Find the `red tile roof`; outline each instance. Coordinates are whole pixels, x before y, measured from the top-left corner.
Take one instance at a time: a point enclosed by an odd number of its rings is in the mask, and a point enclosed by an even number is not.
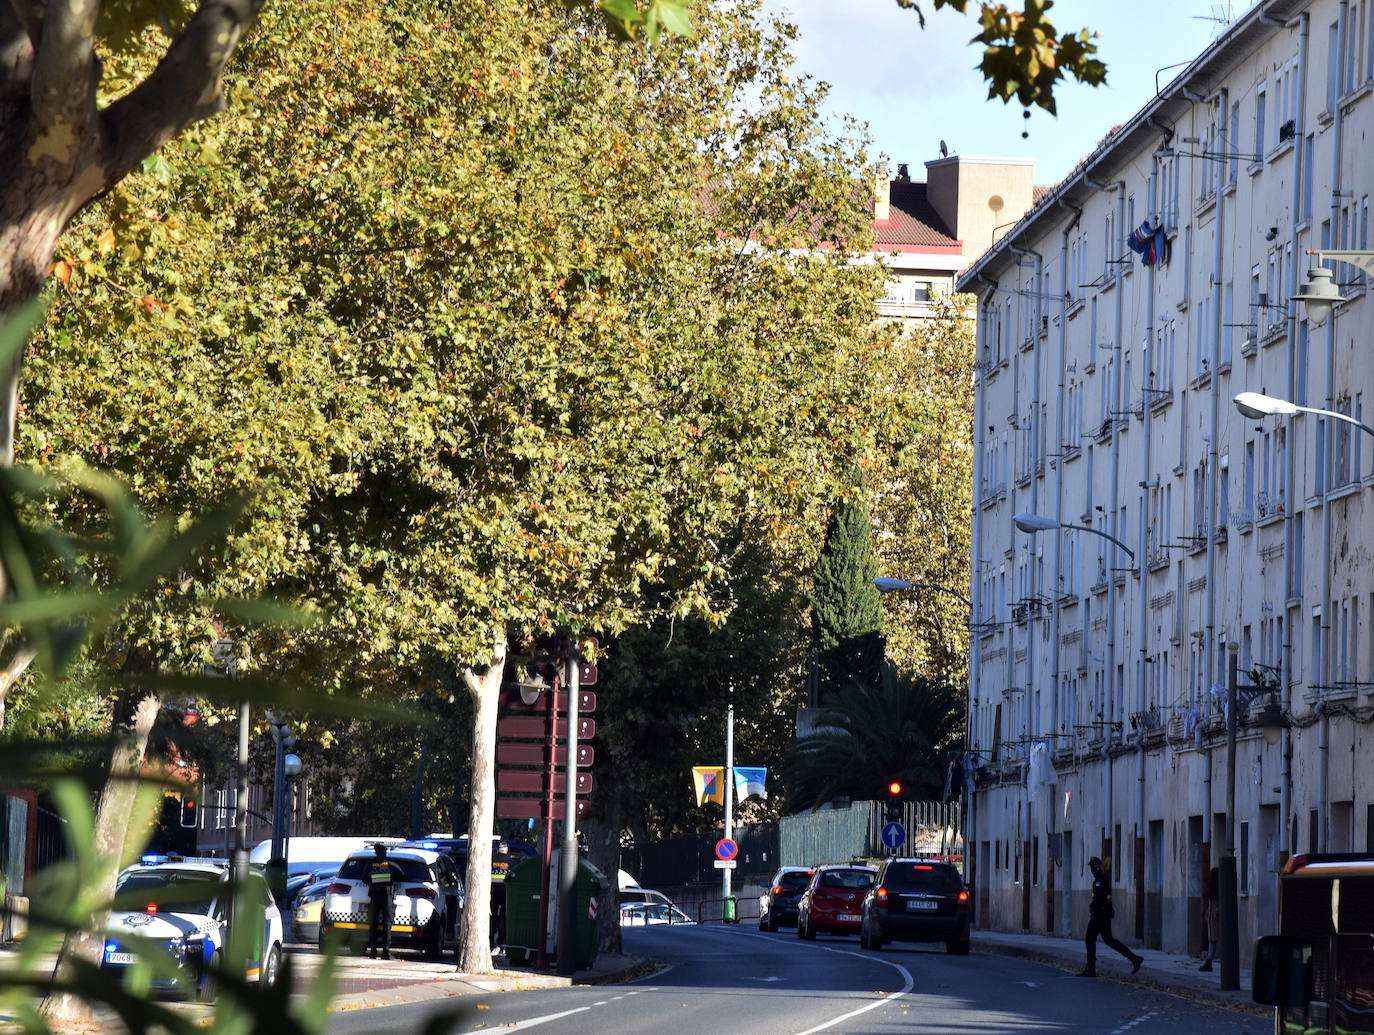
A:
[[[874,223],[874,250],[883,252],[887,247],[918,246],[937,248],[942,251],[961,249],[961,242],[952,235],[926,197],[926,184],[922,182],[907,182],[893,180],[890,185],[890,219]]]

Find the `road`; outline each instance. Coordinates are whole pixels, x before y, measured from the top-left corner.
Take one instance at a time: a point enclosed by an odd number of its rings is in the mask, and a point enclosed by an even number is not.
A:
[[[625,950],[664,962],[663,970],[631,984],[503,993],[335,1014],[328,1032],[420,1031],[439,1012],[459,1011],[452,1032],[541,1029],[563,1035],[638,1035],[668,1031],[681,1035],[716,1032],[782,1035],[951,1032],[963,1035],[1028,1032],[1104,1035],[1168,1035],[1205,1031],[1212,1035],[1261,1035],[1269,1030],[1269,1021],[1200,1005],[1137,985],[1086,979],[1040,964],[978,952],[976,938],[971,956],[950,957],[939,947],[893,945],[878,953],[861,950],[852,936],[799,941],[790,929],[768,935],[748,928],[706,925],[625,930]]]

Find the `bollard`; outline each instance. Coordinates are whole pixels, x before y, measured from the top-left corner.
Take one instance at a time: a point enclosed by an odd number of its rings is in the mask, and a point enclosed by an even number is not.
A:
[[[736,902],[737,900],[735,896],[728,896],[723,899],[724,922],[729,923],[736,923]]]

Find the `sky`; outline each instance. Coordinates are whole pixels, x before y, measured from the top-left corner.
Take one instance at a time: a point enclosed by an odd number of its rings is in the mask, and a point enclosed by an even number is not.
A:
[[[913,179],[925,180],[924,162],[938,157],[941,139],[953,155],[1030,157],[1036,160],[1035,183],[1055,185],[1112,127],[1128,120],[1154,96],[1157,71],[1178,62],[1187,63],[1203,51],[1223,28],[1215,16],[1244,12],[1248,0],[1058,0],[1048,17],[1061,32],[1088,27],[1098,32],[1098,56],[1108,67],[1107,85],[1095,89],[1077,84],[1056,89],[1058,117],[1036,108],[1028,121],[1019,105],[986,100],[987,87],[976,67],[982,52],[967,43],[978,27],[972,17],[935,9],[932,0],[925,0],[926,28],[922,31],[913,11],[898,8],[896,0],[766,0],[768,9],[799,25],[800,37],[794,47],[797,71],[829,83],[828,115],[852,114],[869,124],[872,157],[885,153],[895,174],[896,163],[909,162]],[[1158,72],[1161,85],[1183,68]]]

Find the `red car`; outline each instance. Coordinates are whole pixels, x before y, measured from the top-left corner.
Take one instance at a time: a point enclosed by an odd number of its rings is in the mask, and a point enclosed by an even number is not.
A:
[[[875,871],[872,867],[847,865],[831,865],[817,868],[799,903],[798,910],[797,933],[799,938],[815,939],[817,932],[842,933],[858,933],[862,920],[862,903],[874,880]]]

